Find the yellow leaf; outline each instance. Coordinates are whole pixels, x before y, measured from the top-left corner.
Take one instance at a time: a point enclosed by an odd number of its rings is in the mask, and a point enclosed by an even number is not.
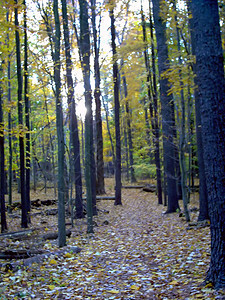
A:
[[[54,290],[55,288],[55,286],[53,285],[48,285],[48,287],[50,290]]]
[[[120,291],[113,289],[114,290],[110,290],[107,292],[114,294],[118,294]]]
[[[168,284],[173,285],[177,285],[179,283],[175,280],[173,281],[172,281]]]
[[[213,288],[213,286],[212,282],[208,282],[210,283],[206,284],[205,288]]]
[[[197,298],[205,299],[206,298],[202,295],[204,294],[196,294],[194,295],[196,299]]]
[[[71,258],[72,256],[72,254],[70,253],[66,253],[65,256],[67,258]]]
[[[55,259],[51,259],[49,263],[55,265],[57,264],[57,261]]]
[[[132,285],[130,288],[130,289],[135,290],[139,290],[140,288],[140,286]]]

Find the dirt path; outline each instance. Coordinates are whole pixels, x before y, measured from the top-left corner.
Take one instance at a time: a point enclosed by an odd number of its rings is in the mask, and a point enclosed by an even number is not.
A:
[[[123,190],[123,206],[114,206],[112,201],[101,201],[97,206],[103,210],[109,210],[110,214],[100,213],[95,220],[98,225],[95,229],[94,237],[88,237],[85,233],[85,220],[77,220],[72,236],[68,242],[68,253],[60,257],[52,256],[42,264],[34,264],[29,269],[15,273],[1,274],[0,292],[2,299],[60,299],[166,299],[225,299],[222,293],[213,291],[210,287],[198,287],[204,279],[209,263],[209,227],[192,230],[186,230],[187,224],[177,214],[167,215],[162,214],[164,207],[157,205],[157,200],[155,195],[137,190]],[[70,253],[69,249],[74,246],[82,247],[82,252],[76,255]],[[47,242],[45,248],[53,252],[56,247],[54,243]],[[197,213],[192,213],[192,219],[196,219]],[[103,224],[107,219],[108,225]]]

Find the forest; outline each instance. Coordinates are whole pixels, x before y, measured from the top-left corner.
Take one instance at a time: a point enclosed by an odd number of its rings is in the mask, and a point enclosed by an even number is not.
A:
[[[223,0],[60,0],[0,0],[0,203],[1,223],[0,246],[0,299],[224,299],[225,275],[225,82],[224,76],[225,20],[225,4]]]

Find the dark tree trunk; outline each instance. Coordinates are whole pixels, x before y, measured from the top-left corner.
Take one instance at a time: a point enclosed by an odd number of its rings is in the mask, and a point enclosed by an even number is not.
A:
[[[166,25],[163,21],[160,15],[160,0],[153,0],[153,14],[156,33],[158,53],[158,65],[160,80],[160,95],[162,110],[162,121],[163,143],[164,163],[164,167],[167,179],[167,184],[168,204],[167,213],[177,212],[175,211],[179,208],[178,199],[176,187],[175,166],[175,162],[174,135],[174,128],[175,124],[174,119],[174,114],[173,95],[168,95],[169,87],[169,83],[167,78],[162,78],[162,74],[169,68],[168,61],[168,52],[166,36]]]
[[[142,28],[144,47],[144,51],[145,67],[147,75],[147,87],[148,103],[146,103],[146,99],[144,98],[143,100],[145,117],[146,131],[146,136],[147,142],[149,149],[148,153],[151,163],[151,151],[150,128],[149,118],[148,115],[147,104],[149,104],[150,110],[151,120],[151,124],[153,124],[152,102],[151,95],[151,85],[152,87],[151,78],[150,64],[149,60],[148,49],[146,34],[146,24],[144,15],[142,6],[141,9]]]
[[[64,31],[65,52],[66,56],[66,74],[68,91],[68,95],[67,95],[69,111],[70,125],[70,141],[72,152],[72,160],[74,167],[75,180],[76,198],[75,197],[76,217],[79,218],[84,218],[83,212],[82,191],[82,179],[80,159],[80,145],[78,131],[78,127],[75,107],[74,90],[72,74],[72,63],[70,49],[71,49],[69,39],[68,17],[67,16],[67,5],[66,0],[62,0],[63,25]]]
[[[12,168],[12,127],[11,108],[8,113],[8,130],[9,134],[8,138],[9,146],[9,156],[8,179],[8,183],[9,187],[8,192],[8,210],[11,214],[12,196],[12,175],[13,177]],[[11,70],[10,53],[8,56],[8,66],[7,70],[8,82],[8,92],[7,97],[9,105],[10,107],[11,101]],[[8,51],[9,49],[9,34],[7,34],[7,41]],[[7,20],[7,24],[9,21],[9,12],[7,12],[6,18]]]
[[[185,118],[186,114],[185,109],[185,103],[183,86],[184,86],[183,78],[181,70],[182,62],[180,51],[180,34],[178,24],[176,5],[176,0],[174,0],[173,3],[174,10],[175,14],[174,18],[176,27],[176,32],[177,46],[179,54],[178,58],[179,66],[180,67],[178,71],[179,78],[180,92],[181,115],[181,127],[179,141],[179,147],[180,153],[179,157],[181,174],[181,185],[183,204],[185,217],[187,222],[191,221],[190,220],[190,217],[188,209],[188,201],[189,203],[187,188],[186,164],[185,157],[186,138],[185,129]]]
[[[114,146],[111,133],[109,123],[109,119],[108,104],[106,104],[107,101],[108,103],[108,90],[105,86],[106,91],[105,92],[105,96],[107,100],[105,103],[104,97],[102,97],[103,104],[104,110],[105,108],[106,121],[107,129],[110,141],[112,153],[113,161],[114,169],[115,167],[115,153]]]
[[[100,195],[105,193],[104,174],[103,148],[102,126],[101,109],[101,103],[100,82],[100,77],[99,54],[99,46],[97,40],[96,17],[96,0],[91,0],[92,16],[91,18],[92,22],[93,31],[94,47],[94,67],[95,87],[94,94],[96,109],[95,107],[96,112],[95,116],[96,128],[96,143],[97,147],[96,160],[96,195]]]
[[[133,143],[132,139],[131,120],[131,114],[129,106],[128,97],[127,99],[128,95],[127,86],[125,74],[123,72],[122,77],[124,89],[124,94],[126,99],[125,106],[126,115],[127,127],[128,139],[129,157],[129,161],[130,177],[131,183],[137,182],[134,174],[134,169],[133,164],[134,166],[133,153]]]
[[[28,216],[28,220],[29,224],[31,222],[29,213],[31,209],[30,204],[30,157],[31,159],[30,150],[30,103],[28,93],[28,48],[27,27],[27,20],[26,5],[26,1],[24,0],[23,3],[25,8],[24,13],[24,92],[25,112],[25,117],[26,131],[27,129],[26,136],[26,161],[25,180],[25,184],[26,200]]]
[[[1,231],[2,233],[7,230],[6,216],[5,205],[5,161],[4,142],[4,129],[3,110],[3,97],[2,99],[3,92],[2,87],[2,83],[0,80],[0,172],[0,201],[1,221]],[[0,73],[2,73],[2,69],[0,66]]]
[[[153,25],[151,12],[150,1],[149,2],[150,31],[151,33],[151,53],[152,61],[153,91],[153,100],[154,120],[154,124],[153,129],[155,148],[155,158],[156,170],[157,182],[157,186],[158,204],[162,204],[163,203],[162,198],[162,189],[161,170],[160,155],[159,134],[159,125],[158,116],[159,112],[158,111],[158,93],[157,88],[156,73],[155,52],[154,40],[153,31]]]
[[[82,68],[84,81],[85,99],[86,112],[85,119],[85,172],[86,186],[87,208],[87,233],[93,233],[93,202],[93,181],[92,159],[93,137],[92,104],[92,100],[90,80],[90,38],[88,20],[88,9],[86,0],[79,0],[80,10],[80,50],[82,58]]]
[[[204,153],[204,161],[208,198],[208,204],[210,220],[211,236],[211,259],[209,272],[206,278],[206,282],[212,282],[215,288],[225,288],[225,196],[225,125],[225,87],[223,57],[220,29],[219,23],[218,4],[216,0],[212,1],[200,0],[192,0],[190,3],[191,12],[193,17],[193,38],[195,42],[196,60],[196,70],[198,89],[200,102],[202,137]]]
[[[58,0],[54,0],[53,5],[54,14],[55,22],[55,42],[54,65],[54,76],[55,84],[56,106],[56,121],[57,127],[58,149],[58,243],[59,247],[65,246],[66,242],[65,214],[65,194],[64,171],[64,156],[65,158],[64,139],[63,120],[62,101],[60,91],[61,87],[60,68],[60,26],[58,8]]]
[[[121,180],[121,150],[120,129],[120,113],[119,92],[119,78],[118,66],[116,56],[117,56],[115,38],[116,37],[115,30],[115,23],[114,12],[113,7],[111,7],[109,12],[111,21],[111,40],[112,44],[113,60],[113,72],[114,94],[114,114],[115,120],[116,142],[116,151],[115,172],[115,200],[114,204],[117,205],[122,205],[121,194],[121,185],[122,187]]]
[[[15,16],[16,38],[16,53],[17,67],[18,95],[18,113],[19,127],[21,131],[23,128],[23,115],[22,94],[22,79],[21,58],[21,49],[20,45],[19,26],[18,17],[17,0],[15,0],[16,7],[15,8]],[[20,188],[21,196],[22,214],[21,225],[24,229],[28,227],[28,213],[27,209],[28,207],[26,198],[25,181],[25,160],[24,141],[24,137],[22,132],[19,137],[20,160]]]
[[[201,101],[198,89],[195,89],[194,93],[195,99],[195,116],[196,124],[197,146],[198,163],[199,169],[199,208],[200,208],[199,212],[198,221],[208,220],[209,218],[208,205],[208,199],[206,181],[205,173],[205,169],[203,155],[203,149],[201,122],[201,112],[200,101]],[[191,32],[192,54],[194,55],[196,54],[195,45],[195,40],[193,32],[194,28],[193,27],[193,19],[189,19],[190,28]],[[194,73],[196,73],[196,66],[194,63],[193,68]],[[195,83],[196,87],[197,86],[197,82],[196,77],[194,77]],[[188,4],[188,8],[190,11],[190,9]]]

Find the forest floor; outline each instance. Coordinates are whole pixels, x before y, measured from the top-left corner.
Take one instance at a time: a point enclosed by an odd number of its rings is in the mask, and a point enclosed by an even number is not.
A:
[[[6,261],[0,260],[2,266],[0,273],[0,299],[131,299],[218,299],[225,299],[225,292],[213,290],[210,284],[202,286],[210,261],[210,236],[209,227],[198,228],[194,226],[192,230],[187,230],[188,225],[178,213],[164,215],[165,207],[157,205],[157,198],[155,194],[145,192],[139,189],[122,189],[122,206],[114,206],[114,201],[102,200],[97,203],[100,212],[94,219],[96,223],[94,229],[95,233],[91,236],[86,234],[86,219],[74,220],[74,227],[68,226],[72,232],[63,253],[57,254],[57,240],[41,242],[37,237],[45,233],[57,230],[57,217],[39,213],[41,208],[32,210],[32,223],[30,227],[36,230],[29,235],[28,240],[11,239],[0,236],[0,250],[11,249],[42,249],[52,254],[40,262],[34,263],[28,267],[20,268],[15,272],[10,270],[6,272],[4,265]],[[19,209],[11,215],[7,216],[9,231],[20,231]],[[32,199],[50,199],[54,198],[52,190],[48,190],[47,195],[42,191],[32,192]],[[107,180],[107,195],[113,196],[113,181]],[[190,208],[198,207],[197,196],[192,196]],[[192,222],[197,220],[198,212],[194,208],[191,216]],[[79,247],[83,250],[76,255],[72,251],[73,247]]]

